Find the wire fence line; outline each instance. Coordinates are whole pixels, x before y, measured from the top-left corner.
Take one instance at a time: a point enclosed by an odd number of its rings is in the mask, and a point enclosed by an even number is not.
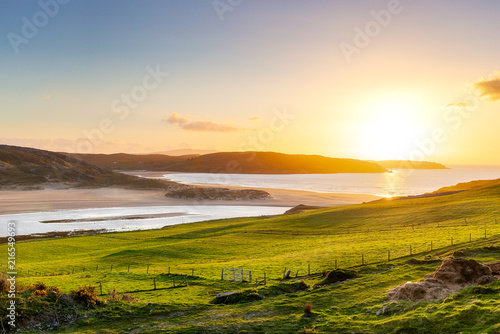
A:
[[[460,248],[473,242],[477,245],[479,241],[490,244],[500,238],[498,234],[482,236],[473,240],[470,232],[468,236],[452,237],[448,239],[432,240],[395,249],[373,250],[365,250],[358,252],[352,252],[344,251],[337,254],[329,254],[320,260],[313,261],[293,259],[282,266],[270,265],[263,269],[254,270],[254,268],[249,268],[253,273],[254,281],[260,281],[265,275],[267,279],[281,280],[285,276],[283,272],[283,266],[288,278],[304,277],[321,274],[327,271],[340,268],[350,268],[373,264],[388,263],[401,258],[420,255],[433,251],[448,250],[452,247]],[[18,268],[18,277],[46,277],[64,275],[78,275],[77,278],[91,278],[93,273],[119,273],[127,275],[145,275],[156,282],[156,277],[173,277],[181,275],[190,279],[197,278],[216,280],[224,276],[223,268],[228,266],[223,263],[220,264],[220,268],[216,268],[216,263],[210,267],[206,267],[182,265],[174,266],[151,264],[135,264],[121,265],[96,263],[79,266],[68,266],[56,269],[30,268]],[[3,268],[5,273],[7,268]]]
[[[361,233],[392,231],[411,229],[413,231],[420,229],[445,228],[471,226],[482,227],[487,230],[489,225],[500,226],[496,217],[489,221],[471,221],[471,219],[463,218],[463,220],[456,222],[425,221],[406,224],[390,224],[387,226],[369,226],[361,228],[352,227],[344,227],[341,231],[340,229],[332,230],[325,229],[316,231],[302,231],[298,232],[287,229],[240,229],[233,231],[193,231],[176,234],[162,234],[160,229],[155,236],[147,237],[143,236],[139,237],[113,234],[113,232],[107,233],[98,233],[93,236],[97,237],[127,240],[137,240],[172,239],[198,239],[201,237],[211,237],[228,235],[233,234],[275,234],[297,236],[335,235],[341,235]],[[351,219],[355,219],[359,217],[348,217]],[[361,216],[358,218],[366,218]]]

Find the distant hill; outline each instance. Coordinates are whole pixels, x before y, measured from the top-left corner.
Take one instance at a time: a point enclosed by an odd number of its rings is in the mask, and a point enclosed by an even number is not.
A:
[[[199,155],[190,155],[172,156],[161,154],[151,154],[143,155],[119,153],[117,154],[77,154],[65,153],[65,154],[74,158],[82,160],[100,167],[113,169],[114,170],[138,170],[165,171],[168,165],[196,157]]]
[[[376,163],[352,159],[346,159],[330,158],[317,155],[294,155],[271,152],[223,152],[204,155],[171,164],[167,170],[181,172],[216,173],[270,174],[275,174],[340,173],[381,173],[388,171]]]
[[[0,145],[0,189],[23,188],[36,188],[48,184],[60,184],[75,187],[99,187],[116,186],[135,189],[169,189],[177,184],[173,182],[157,182],[160,180],[153,180],[145,179],[113,172],[63,154],[37,149],[13,146]]]
[[[178,149],[160,152],[155,152],[151,154],[162,154],[172,156],[181,156],[192,155],[190,156],[197,155],[202,155],[207,154],[216,153],[219,151],[212,150],[192,149],[187,148],[189,149]]]
[[[389,169],[445,169],[449,169],[449,168],[439,163],[423,161],[399,160],[385,160],[383,161],[370,161],[378,164],[383,167]]]

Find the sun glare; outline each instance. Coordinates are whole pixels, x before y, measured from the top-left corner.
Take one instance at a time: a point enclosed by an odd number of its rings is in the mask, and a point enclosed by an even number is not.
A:
[[[364,154],[367,158],[376,160],[395,159],[402,159],[410,153],[418,136],[419,126],[415,120],[416,111],[414,107],[405,103],[392,101],[392,102],[383,104],[379,106],[375,106],[370,123],[366,124],[363,135],[363,146]]]

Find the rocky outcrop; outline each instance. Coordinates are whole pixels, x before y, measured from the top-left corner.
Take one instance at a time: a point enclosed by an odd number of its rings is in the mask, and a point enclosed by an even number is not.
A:
[[[430,301],[442,299],[451,294],[467,286],[488,284],[498,279],[492,275],[492,271],[489,266],[481,264],[472,259],[453,259],[449,258],[444,260],[439,268],[433,273],[429,275],[422,281],[414,283],[410,282],[402,284],[388,292],[388,298],[391,300]]]

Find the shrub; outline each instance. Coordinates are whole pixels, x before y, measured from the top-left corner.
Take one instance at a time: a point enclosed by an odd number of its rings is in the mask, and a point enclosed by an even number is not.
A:
[[[48,287],[45,283],[41,282],[37,282],[33,287],[35,291],[36,290],[47,291]]]
[[[310,303],[306,303],[304,307],[304,314],[309,315],[312,313],[312,304]]]
[[[132,302],[136,302],[137,300],[138,299],[133,296],[129,294],[123,294],[121,300],[123,301]]]
[[[92,286],[91,285],[87,286],[80,286],[78,290],[73,290],[70,294],[73,299],[87,307],[92,307],[98,304],[100,304],[100,300],[97,296],[96,286]]]
[[[115,289],[113,289],[113,291],[109,290],[108,291],[109,298],[107,299],[110,301],[116,301],[120,299],[118,298],[119,292]]]
[[[34,296],[38,297],[42,297],[42,298],[46,296],[47,294],[48,293],[44,290],[35,290],[34,292]]]
[[[0,293],[7,292],[8,292],[10,287],[10,282],[7,280],[8,278],[9,277],[5,274],[0,274]]]
[[[56,286],[50,286],[52,287],[48,287],[47,291],[49,291],[53,292],[57,294],[62,294],[63,292]]]

